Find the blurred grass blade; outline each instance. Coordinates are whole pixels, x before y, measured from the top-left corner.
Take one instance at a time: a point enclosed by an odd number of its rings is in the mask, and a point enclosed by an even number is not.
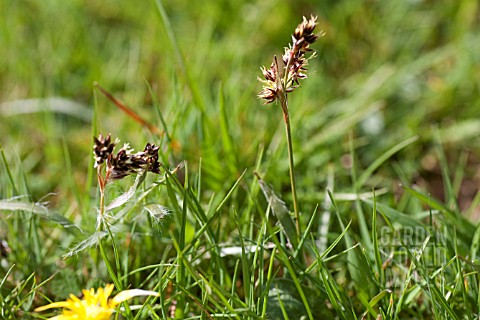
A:
[[[385,194],[389,192],[389,188],[379,188],[381,189],[377,189],[372,192],[352,193],[338,192],[334,193],[335,198],[337,202],[344,201],[354,201],[358,200],[371,199],[375,196],[381,195]]]
[[[465,248],[469,248],[471,244],[472,238],[474,234],[476,229],[474,225],[469,221],[459,212],[455,212],[446,206],[430,196],[412,188],[406,186],[402,186],[406,191],[414,196],[425,204],[434,209],[444,212],[446,217],[449,222],[447,226],[456,228],[458,231],[458,236],[462,241],[458,244]],[[462,250],[462,254],[467,253]]]
[[[471,119],[461,120],[459,119],[442,129],[438,132],[439,139],[445,143],[452,144],[462,143],[462,142],[477,138],[480,134],[480,120],[476,118]]]
[[[169,18],[163,4],[162,0],[155,0],[155,1],[161,21],[176,55],[177,61],[181,71],[185,77],[193,98],[195,104],[200,111],[201,111],[202,115],[205,113],[205,103],[196,83],[192,78],[188,67],[179,46]],[[202,117],[203,121],[206,121],[204,116]]]
[[[54,97],[49,98],[30,99],[18,100],[8,102],[0,103],[0,114],[4,116],[11,116],[42,112],[53,112],[73,116],[86,122],[90,122],[92,118],[92,112],[90,108],[78,102],[66,98]]]
[[[439,165],[442,175],[442,179],[444,187],[444,193],[445,199],[448,205],[456,211],[460,213],[460,208],[458,203],[456,197],[450,178],[449,164],[448,163],[440,140],[438,130],[434,130],[435,142],[435,149],[438,156],[439,161]]]
[[[358,289],[358,297],[366,307],[368,304],[368,298],[375,289],[374,285],[366,287],[365,284],[368,283],[375,284],[368,262],[365,256],[362,252],[362,248],[353,245],[353,241],[348,232],[344,232],[344,237],[347,248],[347,267],[354,283]],[[331,191],[327,190],[329,196],[333,207],[337,215],[342,231],[347,230],[342,220],[335,200]],[[348,249],[352,248],[352,250]]]
[[[406,214],[396,210],[386,205],[382,204],[378,202],[374,202],[370,200],[364,200],[362,201],[371,208],[376,208],[376,211],[380,212],[386,216],[390,221],[396,223],[396,227],[414,227],[423,226],[423,223]]]
[[[158,103],[158,98],[156,94],[154,92],[149,82],[145,80],[145,82],[153,101],[153,105],[155,106],[155,110],[157,113],[163,128],[163,131],[168,142],[172,147],[172,138],[168,130],[168,127],[163,113],[160,109],[160,107]]]
[[[237,159],[233,141],[232,137],[230,133],[228,120],[227,113],[225,106],[225,96],[222,83],[220,84],[218,94],[218,103],[220,111],[220,129],[223,147],[225,156],[224,161],[226,162],[227,166],[232,174],[237,171],[236,167],[236,159]]]
[[[376,268],[376,272],[375,274],[381,287],[385,286],[385,271],[382,267],[382,260],[378,241],[379,236],[377,232],[377,207],[376,209],[377,202],[375,197],[373,201],[372,216],[372,244],[374,252],[373,256],[375,261]]]
[[[405,190],[430,207],[444,212],[448,214],[449,215],[456,215],[456,213],[446,206],[439,201],[428,195],[420,191],[410,187],[406,186],[402,186]]]
[[[64,153],[65,173],[66,179],[68,180],[68,184],[71,191],[75,197],[76,202],[79,207],[79,211],[83,213],[83,209],[84,203],[83,204],[81,193],[80,193],[74,180],[74,172],[71,158],[69,149],[67,143],[66,139],[62,139],[63,155]]]
[[[373,172],[392,156],[401,150],[418,140],[418,136],[414,136],[407,139],[396,144],[391,148],[384,152],[381,156],[377,157],[375,161],[366,169],[363,172],[357,180],[355,190],[360,190],[367,180],[373,173]]]
[[[102,238],[98,237],[98,244],[99,250],[108,273],[114,284],[117,289],[121,291],[123,287],[121,282],[118,278],[115,270],[109,260],[109,258],[106,253],[102,242]],[[108,233],[112,240],[113,249],[114,253],[114,258],[116,265],[117,272],[120,273],[121,271],[119,265],[118,253],[114,239],[110,229],[107,224]],[[126,317],[131,319],[131,312],[127,304],[123,304],[127,315],[130,315],[130,317]]]
[[[290,254],[286,253],[286,247],[282,246],[276,236],[273,236],[272,239],[279,250],[279,257],[283,262],[291,277],[291,285],[295,287],[299,297],[298,301],[302,301],[301,302],[306,313],[306,315],[310,320],[314,320],[313,316],[309,301],[300,280],[297,275],[300,275],[294,267],[293,263],[291,263],[296,261],[291,260]],[[319,306],[316,302],[313,306]],[[286,278],[282,280],[287,280]]]
[[[328,261],[329,260],[328,255],[340,242],[345,235],[345,234],[349,229],[351,224],[351,220],[347,225],[344,230],[332,243],[325,251],[320,254],[320,252],[318,249],[314,251],[314,253],[317,257],[317,261],[316,262],[311,264],[305,271],[306,274],[310,273],[313,269],[319,266],[319,261],[324,262]]]
[[[14,180],[11,172],[10,167],[5,156],[4,148],[3,147],[1,143],[0,145],[0,152],[4,165],[8,178],[13,190],[13,195],[16,196],[18,195],[18,191]]]
[[[241,259],[243,278],[243,283],[244,295],[246,299],[246,304],[250,307],[254,305],[253,301],[253,297],[251,293],[253,288],[251,288],[252,286],[250,274],[251,270],[250,264],[247,258],[247,253],[245,249],[245,245],[240,226],[237,219],[235,217],[235,222],[239,234],[239,238],[241,249]]]
[[[20,282],[16,288],[16,292],[19,294],[24,291],[29,292],[29,295],[33,293],[34,292],[33,288],[35,285],[36,281],[35,277],[35,273],[32,272],[26,279],[21,282]],[[14,308],[13,309],[14,313],[18,313],[16,312],[22,307],[23,303],[27,298],[28,300],[28,294],[26,297],[22,299],[21,300],[19,296],[16,297],[17,302]],[[31,279],[32,281],[32,290],[25,290]]]
[[[330,224],[331,214],[331,200],[328,194],[327,190],[334,190],[334,169],[333,165],[329,165],[328,168],[327,183],[327,187],[325,191],[325,197],[323,205],[323,208],[318,228],[318,238],[316,239],[316,243],[318,251],[321,252],[325,251],[328,244],[328,233]]]
[[[474,261],[475,263],[478,256],[477,256],[480,246],[480,224],[477,225],[473,238],[470,250],[470,256],[474,258],[475,259]],[[480,272],[480,270],[476,270],[479,272]]]
[[[47,220],[57,223],[65,228],[75,228],[81,231],[83,230],[73,222],[61,215],[56,213],[52,213],[46,206],[40,203],[36,203],[24,202],[18,201],[16,197],[8,200],[0,200],[0,210],[11,211],[20,211],[29,212],[38,215]]]

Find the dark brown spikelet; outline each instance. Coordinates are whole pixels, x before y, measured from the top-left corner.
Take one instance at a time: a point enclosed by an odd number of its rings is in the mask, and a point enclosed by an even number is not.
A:
[[[258,80],[265,84],[261,92],[258,93],[258,97],[265,100],[265,104],[274,102],[277,97],[277,83],[276,83],[278,75],[278,66],[277,61],[275,56],[274,59],[269,69],[262,67],[261,70],[265,78],[265,80],[258,78]]]
[[[148,171],[159,174],[160,172],[160,164],[158,160],[159,158],[158,154],[159,148],[159,147],[154,145],[154,144],[147,143],[144,150],[144,158],[146,161],[148,165]]]
[[[308,21],[305,16],[303,18],[303,22],[296,27],[293,37],[294,45],[298,45],[300,50],[305,51],[309,51],[313,50],[309,48],[309,45],[313,43],[318,39],[318,35],[313,33],[317,23],[316,24],[317,17],[312,16]]]
[[[159,147],[149,143],[145,147],[144,151],[134,153],[127,143],[119,150],[117,154],[112,154],[116,143],[112,143],[110,133],[106,138],[101,135],[97,138],[94,137],[94,150],[95,168],[97,168],[98,174],[101,175],[102,164],[106,163],[105,179],[101,181],[116,180],[121,179],[131,174],[135,174],[146,170],[157,174],[161,173],[158,153]]]
[[[96,168],[106,161],[108,158],[112,153],[115,146],[115,145],[116,144],[111,142],[111,137],[110,133],[105,139],[101,133],[98,138],[94,137],[94,142],[93,151],[94,155],[95,163],[94,167]]]
[[[131,151],[127,145],[120,150],[114,158],[112,154],[107,162],[107,177],[112,180],[121,179],[131,174],[138,173],[145,170],[158,174],[160,174],[160,166],[158,153],[159,147],[153,144],[147,143],[144,151],[131,154]]]
[[[144,159],[143,154],[131,154],[131,151],[126,144],[115,156],[111,155],[107,162],[107,179],[114,180],[121,179],[131,174],[137,173],[146,167],[147,161]]]

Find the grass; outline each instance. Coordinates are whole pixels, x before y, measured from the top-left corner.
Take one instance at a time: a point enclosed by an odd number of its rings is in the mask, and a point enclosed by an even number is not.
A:
[[[34,312],[34,308],[81,294],[82,289],[115,284],[115,293],[129,289],[155,290],[160,297],[137,297],[117,308],[118,318],[137,319],[301,319],[477,319],[480,312],[479,276],[478,181],[479,146],[478,3],[472,0],[428,2],[417,1],[343,2],[211,1],[202,4],[185,0],[133,2],[42,1],[0,1],[0,42],[3,48],[0,64],[0,245],[0,319],[43,319],[59,312]],[[259,67],[270,63],[272,55],[281,55],[302,15],[318,14],[318,28],[326,34],[312,45],[319,57],[309,61],[309,76],[290,97],[289,104],[297,198],[300,210],[300,236],[290,244],[289,229],[295,233],[287,144],[280,105],[264,105],[257,99]],[[97,230],[97,213],[101,203],[92,154],[93,136],[110,133],[138,150],[150,141],[161,147],[159,157],[165,168],[162,174],[133,175],[108,184],[105,191],[108,228]],[[161,136],[124,114],[93,85],[97,82],[158,129],[165,131]]]

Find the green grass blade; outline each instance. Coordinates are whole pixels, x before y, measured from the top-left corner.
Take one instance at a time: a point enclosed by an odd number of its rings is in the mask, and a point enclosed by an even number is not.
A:
[[[293,255],[294,258],[297,258],[299,254],[301,254],[303,250],[304,245],[309,236],[314,224],[317,220],[318,212],[318,205],[317,205],[314,210],[313,214],[311,216],[307,225],[307,227],[304,231],[302,236],[301,236],[299,244]]]
[[[225,98],[224,89],[221,83],[218,90],[218,102],[220,114],[220,130],[222,141],[224,153],[225,155],[224,160],[226,164],[229,169],[230,173],[234,174],[237,170],[237,166],[236,161],[237,158],[232,136],[231,136],[229,128],[230,128],[228,121],[228,116],[225,104]]]
[[[246,301],[245,300],[246,305],[250,307],[254,306],[253,297],[252,292],[253,294],[253,289],[250,282],[251,278],[250,270],[251,272],[251,266],[248,260],[245,249],[245,244],[243,240],[243,237],[241,233],[241,228],[236,219],[235,220],[239,236],[240,245],[242,249],[241,258],[242,269],[243,273],[243,280],[244,294]]]
[[[372,272],[369,266],[366,258],[361,251],[362,249],[358,247],[354,247],[353,242],[349,234],[345,232],[344,237],[347,248],[351,248],[354,250],[347,250],[347,267],[354,283],[355,283],[358,289],[358,296],[362,303],[366,306],[368,305],[368,296],[376,289],[372,285],[367,288],[362,284],[369,283],[375,284],[374,279],[372,276]],[[331,199],[333,207],[337,215],[342,230],[345,231],[345,227],[338,211],[337,205],[332,193],[328,189],[329,196]]]
[[[350,174],[354,188],[353,192],[354,191],[357,196],[354,202],[354,206],[359,225],[361,237],[364,246],[369,250],[372,246],[370,236],[366,220],[365,215],[358,199],[358,195],[360,190],[356,187],[358,186],[357,179],[357,162],[355,158],[355,151],[353,137],[353,133],[350,133],[349,138],[349,152],[352,162],[350,169]],[[370,249],[369,252],[373,252]]]
[[[191,78],[190,72],[180,48],[172,26],[170,20],[161,0],[154,0],[162,23],[176,56],[178,64],[182,73],[183,73],[185,77],[195,103],[203,115],[205,112],[205,103],[195,81]],[[205,121],[205,116],[201,118]]]
[[[437,130],[435,133],[436,140],[435,147],[439,160],[439,164],[442,174],[442,178],[444,186],[444,190],[445,198],[447,203],[454,211],[459,212],[461,211],[457,202],[455,192],[453,188],[452,183],[450,179],[450,173],[447,162],[445,154],[441,146],[441,142],[439,140],[439,135]]]
[[[383,286],[386,285],[385,280],[385,274],[384,269],[382,266],[383,262],[381,257],[379,245],[378,241],[377,224],[377,211],[376,206],[377,202],[375,197],[373,201],[372,220],[372,245],[374,250],[374,254],[376,269],[376,273],[378,276],[378,281],[382,287]]]
[[[400,227],[400,226],[404,227],[406,226],[414,228],[421,226],[424,224],[412,217],[404,213],[398,211],[384,204],[375,201],[367,200],[362,201],[367,204],[370,208],[374,209],[375,208],[377,212],[381,212],[385,216],[393,223]]]
[[[270,188],[258,175],[257,177],[258,181],[261,189],[267,201],[271,207],[273,212],[278,220],[282,226],[286,234],[294,249],[296,249],[298,246],[297,236],[295,224],[285,203],[285,202],[276,195],[272,188]]]
[[[73,222],[57,213],[53,212],[47,208],[44,204],[40,203],[35,203],[20,201],[14,198],[15,199],[0,200],[0,209],[6,211],[20,211],[29,212],[39,216],[45,219],[56,223],[68,230],[77,231],[81,231],[80,227],[79,227]]]
[[[13,190],[13,195],[18,195],[18,191],[12,175],[10,168],[6,159],[4,149],[2,145],[0,143],[0,151],[4,165],[8,178]]]
[[[310,306],[303,289],[301,285],[300,281],[297,276],[297,273],[290,261],[289,255],[281,245],[276,237],[272,237],[272,239],[279,250],[284,264],[287,269],[300,296],[304,307],[310,320],[314,319]]]

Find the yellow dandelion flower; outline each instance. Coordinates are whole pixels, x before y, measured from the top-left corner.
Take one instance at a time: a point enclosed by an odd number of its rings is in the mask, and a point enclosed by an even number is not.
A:
[[[70,298],[65,301],[56,302],[34,309],[38,312],[54,308],[63,308],[63,313],[60,315],[50,318],[50,320],[109,320],[117,305],[127,300],[137,296],[146,296],[148,295],[159,296],[158,292],[137,289],[125,290],[119,293],[114,297],[110,299],[109,298],[114,288],[114,284],[108,284],[103,288],[98,288],[96,293],[92,287],[90,290],[82,290],[84,298],[80,299],[72,294],[71,293]]]

